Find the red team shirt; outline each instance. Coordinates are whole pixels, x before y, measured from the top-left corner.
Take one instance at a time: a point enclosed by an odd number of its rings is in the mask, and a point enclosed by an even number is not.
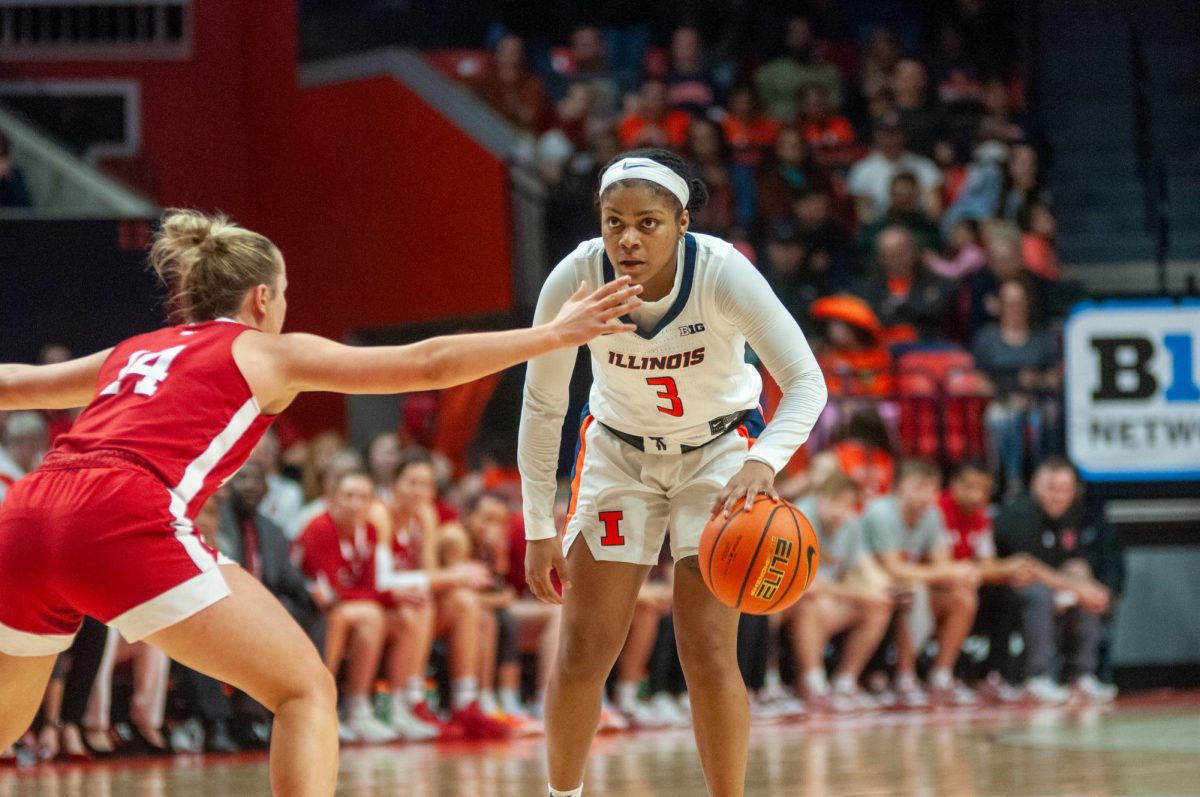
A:
[[[191,518],[208,497],[242,465],[275,417],[262,415],[248,384],[232,356],[233,341],[250,327],[231,321],[217,321],[171,327],[128,339],[116,346],[100,370],[96,395],[69,432],[60,436],[50,457],[99,451],[116,452],[129,456],[171,488],[182,515]]]
[[[338,529],[330,513],[326,512],[311,520],[294,544],[294,556],[299,567],[306,576],[317,583],[319,589],[330,589],[339,601],[371,600],[387,604],[388,596],[376,589],[375,554],[378,537],[376,528],[370,522],[356,529],[352,540],[344,540],[339,537]]]
[[[967,560],[985,558],[993,558],[996,554],[991,521],[983,509],[969,514],[961,510],[950,490],[944,490],[939,498],[939,503],[944,519],[947,532],[952,545],[952,552],[954,560]]]
[[[95,396],[69,433],[61,435],[39,470],[13,485],[0,512],[0,583],[16,600],[0,600],[0,651],[22,655],[46,655],[68,648],[84,613],[114,625],[132,642],[187,618],[230,593],[218,566],[218,553],[204,543],[191,521],[201,504],[241,466],[274,418],[263,415],[232,355],[233,342],[250,327],[227,320],[163,328],[119,343],[100,367]]]

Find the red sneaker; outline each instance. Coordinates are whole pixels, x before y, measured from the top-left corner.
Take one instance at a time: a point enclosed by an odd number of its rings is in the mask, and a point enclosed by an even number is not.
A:
[[[504,722],[488,716],[480,709],[478,702],[473,702],[465,708],[452,713],[448,727],[457,726],[462,729],[463,737],[467,739],[484,740],[509,739],[512,734],[511,728]]]
[[[455,741],[466,738],[464,729],[461,725],[454,722],[445,722],[432,711],[427,702],[423,701],[411,708],[412,714],[419,719],[438,728],[439,732],[437,741]]]

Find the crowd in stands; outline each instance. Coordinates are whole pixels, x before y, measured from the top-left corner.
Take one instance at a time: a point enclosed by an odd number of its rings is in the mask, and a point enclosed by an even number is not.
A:
[[[855,31],[833,30],[829,19],[793,16],[768,37],[731,51],[726,41],[706,42],[699,26],[681,24],[658,42],[625,30],[580,24],[561,42],[526,39],[494,25],[489,58],[471,58],[466,83],[526,138],[530,163],[540,171],[548,190],[548,251],[556,258],[597,233],[593,208],[599,168],[622,149],[654,146],[678,150],[709,186],[709,204],[691,219],[691,229],[731,239],[763,271],[826,362],[835,405],[859,405],[863,396],[900,405],[879,410],[906,452],[931,456],[950,467],[968,454],[989,458],[1000,492],[1020,493],[1034,463],[1062,449],[1057,373],[1060,356],[1058,322],[1075,289],[1062,279],[1055,249],[1055,222],[1043,177],[1044,139],[1024,110],[1022,71],[1002,28],[981,23],[990,3],[946,2],[937,15]],[[959,434],[968,440],[950,452],[911,439],[913,407],[900,398],[916,393],[974,396]],[[961,353],[948,368],[947,350]]]
[[[1122,551],[1114,530],[1084,508],[1081,479],[1061,453],[1059,315],[1067,292],[1055,254],[1052,204],[1042,180],[1039,134],[1022,110],[1020,71],[976,14],[987,3],[962,1],[931,31],[872,29],[859,46],[822,38],[816,22],[796,16],[775,32],[775,50],[750,61],[716,58],[697,28],[682,25],[657,47],[614,46],[619,32],[581,25],[533,66],[521,37],[498,30],[487,65],[468,79],[473,90],[523,134],[548,190],[548,251],[560,256],[597,232],[593,204],[599,167],[624,148],[664,145],[684,153],[712,195],[691,229],[730,238],[760,267],[809,335],[830,384],[831,402],[809,443],[778,482],[811,521],[822,543],[819,576],[795,608],[772,617],[744,617],[738,645],[756,722],[775,722],[806,715],[1034,702],[1109,701],[1116,692],[1099,677],[1111,613],[1122,588]],[[333,431],[287,443],[270,434],[196,521],[207,540],[266,584],[310,635],[341,684],[343,739],[349,742],[507,737],[540,732],[540,700],[556,651],[560,609],[533,600],[524,581],[520,482],[511,469],[489,462],[462,473],[405,427],[381,432],[360,452]],[[90,619],[57,669],[38,721],[14,755],[81,758],[122,749],[226,752],[263,746],[270,734],[269,715],[247,697],[167,661],[144,645],[129,646]],[[610,729],[687,725],[689,708],[671,625],[671,568],[665,559],[642,591],[628,640],[615,669],[602,722]],[[33,469],[69,413],[13,413],[3,420],[0,488]]]

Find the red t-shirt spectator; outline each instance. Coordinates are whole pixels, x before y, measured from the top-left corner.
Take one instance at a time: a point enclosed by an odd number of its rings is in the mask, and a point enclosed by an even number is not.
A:
[[[991,520],[987,516],[986,511],[982,508],[970,513],[964,512],[958,504],[950,490],[944,490],[939,499],[939,503],[951,544],[954,560],[968,560],[995,557],[996,553]]]
[[[339,601],[372,600],[383,602],[384,595],[376,588],[375,571],[375,551],[378,533],[372,524],[367,523],[357,529],[352,540],[344,540],[339,537],[337,526],[327,511],[313,519],[306,527],[294,544],[294,555],[297,565],[308,578],[317,582],[319,589],[328,588]]]

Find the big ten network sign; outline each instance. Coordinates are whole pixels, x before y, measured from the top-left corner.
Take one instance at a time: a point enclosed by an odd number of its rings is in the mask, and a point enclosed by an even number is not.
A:
[[[1068,451],[1087,479],[1099,481],[1188,480],[1200,478],[1200,300],[1156,300],[1085,303],[1075,307],[1065,327],[1065,391]]]

